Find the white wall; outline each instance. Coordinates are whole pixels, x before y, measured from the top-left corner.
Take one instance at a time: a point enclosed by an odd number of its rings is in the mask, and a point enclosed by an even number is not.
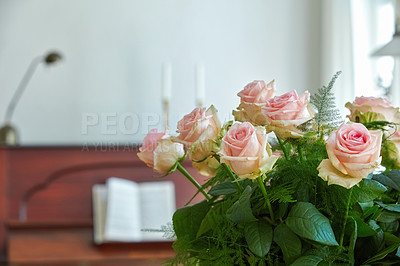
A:
[[[104,123],[89,128],[88,135],[82,132],[82,115],[89,113],[103,115],[117,113],[117,118],[110,118],[111,123],[132,112],[140,118],[147,115],[161,115],[161,64],[167,61],[172,63],[172,94],[171,123],[173,132],[177,122],[182,115],[191,111],[195,104],[194,77],[194,65],[199,62],[204,62],[206,74],[206,105],[213,104],[219,109],[222,120],[228,119],[232,110],[238,105],[239,99],[235,94],[253,79],[276,80],[279,95],[295,88],[300,92],[306,89],[314,90],[320,87],[320,0],[120,0],[34,0],[30,1],[14,0],[0,0],[0,118],[4,116],[6,106],[31,59],[51,49],[62,51],[66,59],[63,63],[50,69],[40,66],[20,102],[13,119],[14,124],[20,132],[21,143],[26,145],[49,144],[74,144],[104,142],[132,143],[141,141],[148,129],[141,118],[138,132],[130,134],[121,131],[121,126],[108,126],[118,132],[109,134],[101,128]],[[162,129],[161,120],[156,127]],[[129,122],[126,129],[131,129]]]

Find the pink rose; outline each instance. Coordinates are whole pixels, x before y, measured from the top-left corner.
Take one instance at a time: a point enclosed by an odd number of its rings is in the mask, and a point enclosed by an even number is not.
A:
[[[237,94],[241,99],[241,102],[263,104],[265,104],[265,101],[275,96],[276,91],[274,83],[274,80],[269,83],[266,85],[264,81],[260,80],[256,80],[244,86],[244,89]]]
[[[232,170],[242,179],[246,178],[253,179],[272,169],[273,165],[277,159],[277,157],[272,155],[271,149],[267,142],[267,137],[265,128],[261,127],[254,127],[250,122],[245,122],[243,123],[236,123],[231,126],[222,140],[223,141],[220,153],[221,163],[225,163],[229,165]]]
[[[362,123],[374,121],[386,121],[390,122],[399,123],[400,121],[400,115],[399,108],[394,108],[389,100],[384,98],[368,97],[356,97],[353,103],[347,102],[346,106],[352,114],[348,115],[350,121]]]
[[[179,121],[177,126],[179,135],[177,138],[177,140],[189,146],[199,139],[202,134],[206,131],[209,126],[217,128],[221,128],[220,123],[216,115],[215,108],[211,107],[207,110],[207,112],[205,108],[196,108],[190,113],[186,115]]]
[[[323,160],[318,167],[319,175],[330,184],[336,184],[344,187],[349,188],[357,184],[364,178],[374,171],[374,169],[380,165],[381,161],[380,153],[382,140],[382,131],[369,131],[364,125],[357,123],[343,124],[335,131],[331,133],[326,143],[326,147],[329,159]]]
[[[153,168],[157,172],[163,175],[167,175],[172,170],[176,163],[180,161],[184,158],[185,154],[183,144],[174,142],[164,133],[158,133],[156,129],[152,129],[146,136],[143,141],[142,145],[139,149],[138,157],[148,166]]]
[[[254,81],[246,85],[244,89],[237,94],[241,99],[241,103],[233,113],[236,121],[246,122],[250,122],[254,125],[259,125],[263,126],[267,123],[266,119],[262,113],[261,107],[265,105],[266,101],[274,96],[276,92],[274,80],[270,82],[267,86],[264,81]]]
[[[156,148],[158,144],[158,140],[162,138],[165,134],[166,133],[160,132],[159,133],[157,129],[152,129],[148,133],[143,140],[142,145],[139,149],[138,157],[144,162],[146,163],[146,165],[153,168],[154,166],[154,151]]]
[[[209,120],[212,119],[212,123],[209,123],[206,129],[202,133],[198,139],[190,146],[189,153],[189,158],[192,160],[193,164],[199,171],[202,175],[211,176],[216,175],[216,170],[219,166],[218,161],[211,157],[216,154],[220,149],[220,141],[218,141],[220,130],[221,132],[221,125],[217,117],[217,110],[212,106],[206,111],[209,115]]]
[[[290,138],[300,138],[304,133],[296,127],[313,118],[315,113],[309,102],[310,95],[308,91],[299,96],[297,94],[294,90],[280,96],[277,96],[271,99],[267,100],[265,106],[262,107],[263,113],[268,122],[267,126],[267,130],[274,131],[277,136],[283,139]]]

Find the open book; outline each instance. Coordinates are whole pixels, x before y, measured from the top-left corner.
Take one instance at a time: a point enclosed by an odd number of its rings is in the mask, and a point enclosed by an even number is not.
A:
[[[160,229],[162,225],[172,222],[172,217],[176,208],[174,183],[170,181],[152,182],[137,183],[129,180],[114,177],[110,177],[104,186],[99,184],[93,186],[92,192],[93,200],[93,211],[94,241],[97,245],[106,242],[128,242],[151,241],[164,241],[168,239],[163,238],[163,232],[153,232],[143,231],[143,229]]]

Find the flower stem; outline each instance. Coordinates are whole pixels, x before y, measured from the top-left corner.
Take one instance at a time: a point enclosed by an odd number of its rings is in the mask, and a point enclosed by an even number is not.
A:
[[[228,173],[229,176],[233,183],[235,183],[236,186],[239,192],[241,193],[243,190],[242,186],[237,182],[236,178],[233,173],[229,166],[225,163],[222,163],[222,165]]]
[[[345,230],[346,225],[347,221],[347,217],[349,212],[351,200],[352,194],[352,188],[350,188],[349,197],[348,195],[348,200],[346,208],[346,210],[343,223],[342,230],[340,238],[340,247],[344,246],[343,245]]]
[[[299,144],[297,147],[298,153],[300,157],[300,161],[303,162],[305,162],[304,155],[302,148]]]
[[[182,165],[178,162],[177,164],[177,168],[192,184],[196,186],[196,187],[205,197],[209,202],[211,200],[210,196],[206,193],[199,183],[190,175]]]
[[[269,223],[272,225],[276,225],[275,224],[269,217],[263,216],[265,217],[261,217],[264,219]]]
[[[263,175],[262,175],[257,178],[258,183],[263,195],[264,195],[265,200],[269,211],[272,222],[274,223],[275,219],[274,218],[274,213],[273,213],[271,204],[269,199],[268,196],[263,180]]]
[[[284,143],[282,139],[280,139],[277,135],[277,139],[280,145],[286,159],[287,160],[289,160],[289,156],[286,148],[284,145]]]

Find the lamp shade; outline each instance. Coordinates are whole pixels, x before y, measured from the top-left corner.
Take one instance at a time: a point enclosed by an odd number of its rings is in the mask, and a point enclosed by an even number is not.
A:
[[[400,34],[395,34],[397,35],[394,35],[392,40],[388,43],[382,47],[378,49],[372,53],[372,56],[387,56],[400,57]]]

